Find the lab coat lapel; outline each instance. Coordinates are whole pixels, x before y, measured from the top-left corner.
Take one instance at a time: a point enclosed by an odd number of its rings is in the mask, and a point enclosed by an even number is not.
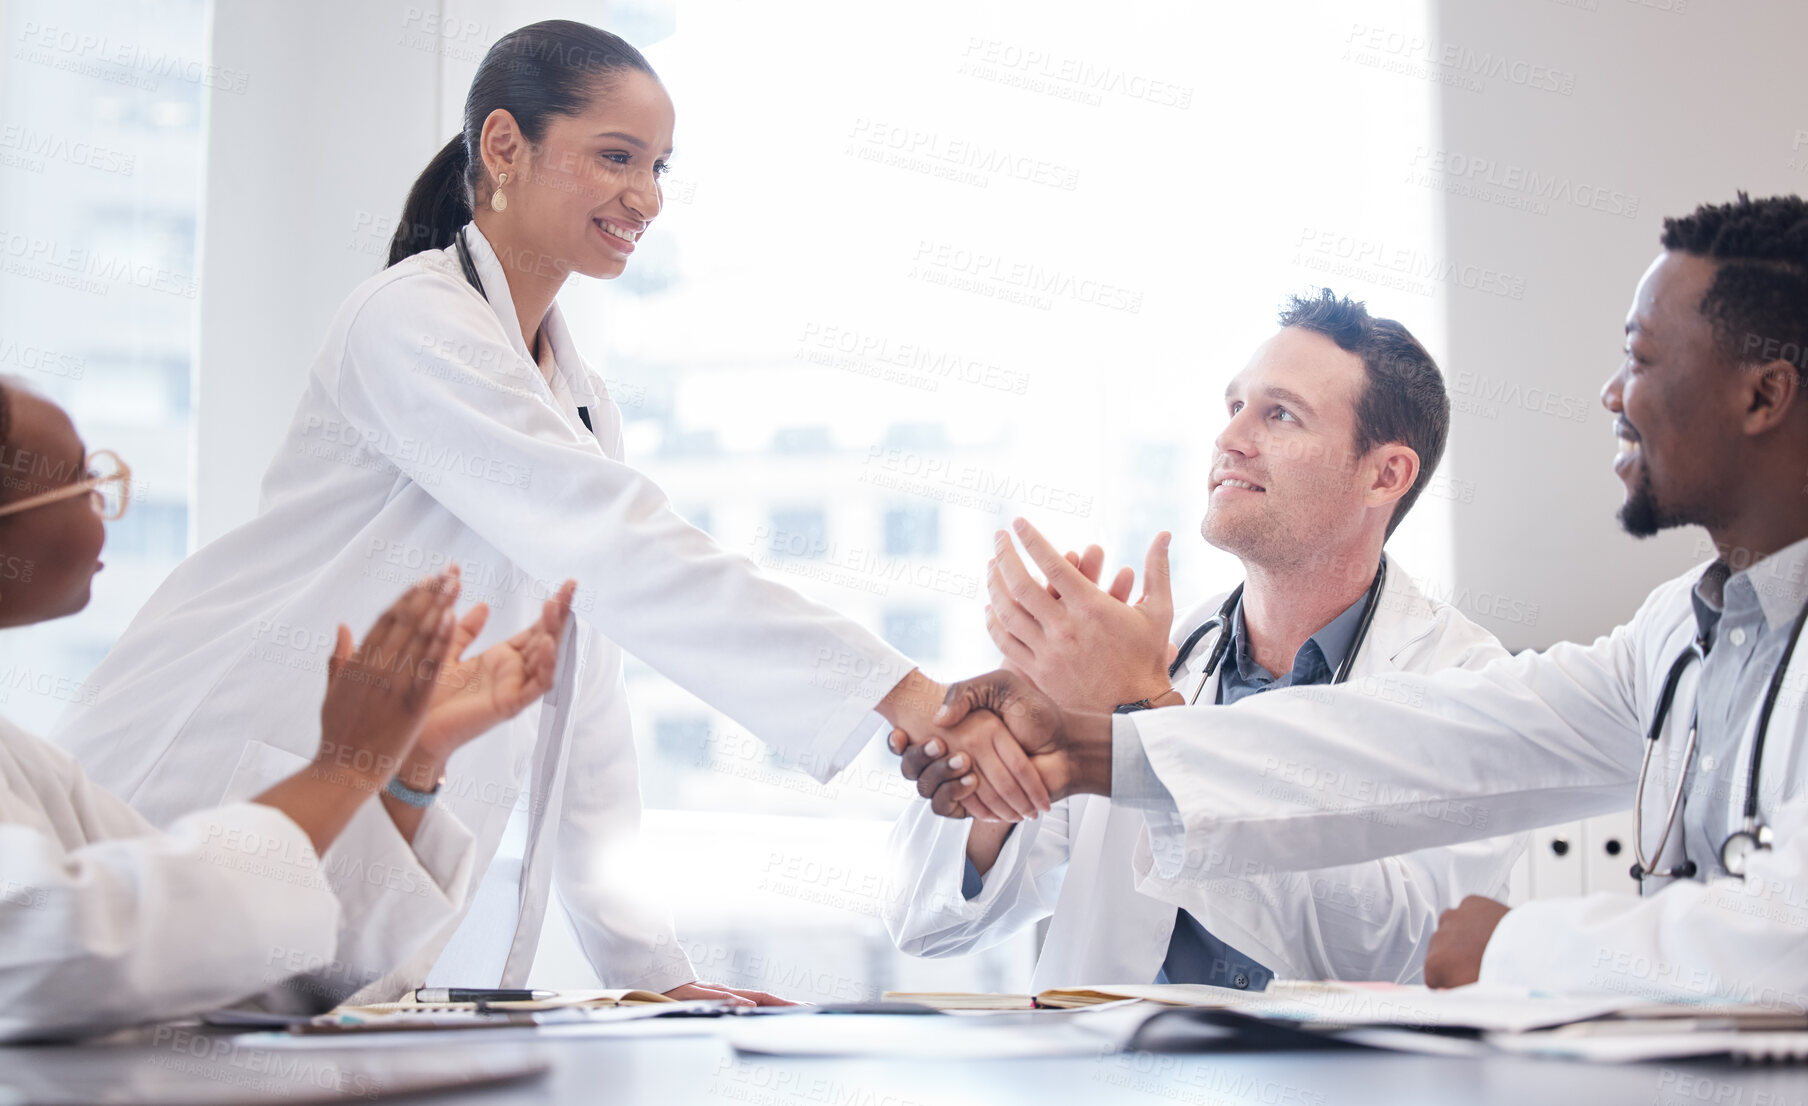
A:
[[[575,411],[564,411],[525,342],[522,326],[510,295],[507,274],[495,251],[472,221],[465,229],[467,244],[489,303],[502,325],[509,345],[523,361],[527,372],[537,383],[542,398],[582,435],[596,440],[602,450],[612,456],[609,437],[599,427],[606,422],[603,409],[606,399],[598,394],[573,344],[556,300],[542,322],[541,329],[552,353],[555,371],[561,375],[576,404],[588,408],[592,418],[591,428],[586,429]]]
[[[587,409],[590,419],[588,432],[596,441],[604,454],[616,460],[622,459],[618,419],[607,393],[599,388],[595,379],[576,350],[558,305],[556,301],[541,326],[552,351],[556,372],[560,373],[575,404]],[[561,412],[569,421],[575,418],[575,412]],[[576,424],[583,430],[581,420]]]
[[[1366,641],[1362,643],[1350,671],[1350,679],[1401,670],[1405,667],[1403,654],[1436,630],[1435,605],[1419,588],[1411,575],[1397,562],[1390,558],[1387,573]]]
[[[464,234],[486,298],[502,325],[505,336],[510,346],[533,372],[534,377],[540,376],[534,359],[524,340],[521,325],[510,294],[506,270],[491,245],[474,221],[466,225]],[[543,377],[540,384],[545,387]]]
[[[1175,684],[1189,705],[1212,705],[1216,700],[1218,677],[1224,662],[1201,684],[1201,675],[1208,658],[1227,629],[1221,626],[1195,643]],[[1217,615],[1228,597],[1228,591],[1191,609],[1182,622],[1177,622],[1172,639],[1175,646],[1181,646],[1187,637],[1208,619]]]

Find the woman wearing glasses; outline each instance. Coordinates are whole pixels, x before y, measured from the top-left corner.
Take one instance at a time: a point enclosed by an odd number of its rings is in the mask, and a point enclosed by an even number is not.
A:
[[[310,738],[297,719],[303,692],[283,678],[282,654],[317,642],[338,612],[372,610],[397,578],[458,560],[468,589],[507,618],[533,607],[550,581],[574,574],[587,582],[553,696],[453,764],[404,768],[411,801],[448,803],[474,831],[485,882],[460,928],[436,934],[414,961],[370,996],[418,984],[523,987],[553,883],[603,984],[749,1003],[769,996],[695,985],[695,973],[632,855],[640,814],[637,768],[621,675],[623,650],[634,653],[824,780],[850,761],[887,720],[915,734],[929,733],[944,690],[866,629],[770,580],[676,515],[658,487],[623,461],[620,414],[573,345],[553,297],[573,272],[605,280],[621,274],[662,204],[658,180],[673,146],[673,105],[645,58],[618,37],[582,24],[551,20],[505,34],[481,62],[466,100],[462,129],[431,162],[409,195],[386,269],[354,290],[331,326],[277,460],[266,473],[259,516],[191,557],[171,575],[92,677],[99,696],[68,714],[56,738],[147,813],[167,815],[248,791],[298,761]],[[1049,804],[1038,775],[989,715],[980,801],[1027,815]],[[127,739],[152,726],[158,740]]]
[[[160,831],[125,802],[92,782],[68,755],[0,720],[0,1040],[61,1035],[189,1014],[254,995],[297,975],[294,985],[328,997],[349,992],[357,981],[332,978],[335,963],[396,964],[461,904],[472,866],[472,836],[452,817],[371,802],[428,728],[440,745],[459,745],[548,686],[566,611],[554,606],[508,649],[440,671],[460,635],[453,611],[459,573],[450,570],[418,583],[387,609],[354,654],[349,631],[339,626],[324,704],[306,720],[316,746],[304,768],[245,801],[189,814]],[[70,419],[52,403],[9,379],[0,386],[0,555],[31,567],[0,591],[0,626],[21,627],[76,613],[87,604],[108,521],[120,517],[127,504],[131,473],[111,452],[86,455]],[[417,892],[397,897],[357,876],[379,867]],[[503,692],[478,696],[450,689],[467,686],[480,668]],[[357,853],[332,847],[355,825]]]

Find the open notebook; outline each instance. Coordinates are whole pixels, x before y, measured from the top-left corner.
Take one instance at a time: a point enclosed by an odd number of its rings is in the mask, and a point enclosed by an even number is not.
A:
[[[403,1001],[341,1006],[302,1025],[292,1027],[291,1032],[326,1033],[429,1029],[474,1028],[542,1024],[546,1019],[566,1016],[580,1019],[585,1011],[647,1009],[678,1003],[667,996],[643,990],[570,990],[540,999],[480,1003],[470,1002],[421,1003],[410,997]]]
[[[947,1011],[984,1010],[1072,1009],[1128,1000],[1139,1000],[1181,1006],[1228,1008],[1248,1005],[1263,994],[1206,985],[1184,984],[1149,984],[1145,985],[1097,985],[1085,987],[1050,989],[1035,995],[943,992],[885,992],[885,1001],[919,1004]],[[1320,989],[1323,984],[1280,981],[1272,986],[1283,991]]]
[[[557,992],[551,997],[527,1000],[493,1001],[480,1004],[473,1002],[422,1003],[410,997],[402,1001],[339,1007],[331,1013],[370,1016],[401,1014],[463,1013],[482,1009],[509,1012],[531,1012],[583,1007],[602,1008],[659,1003],[672,1003],[677,1001],[665,995],[643,990],[619,989],[615,990],[566,990]]]

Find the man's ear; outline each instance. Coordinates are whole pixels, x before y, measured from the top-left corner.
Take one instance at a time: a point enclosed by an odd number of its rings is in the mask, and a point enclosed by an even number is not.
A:
[[[1778,359],[1772,361],[1741,366],[1741,378],[1746,391],[1746,410],[1744,427],[1746,434],[1757,435],[1771,431],[1784,423],[1794,410],[1794,405],[1802,400],[1801,372],[1791,361]]]
[[[1413,487],[1420,471],[1420,461],[1417,452],[1402,443],[1386,443],[1375,447],[1370,453],[1366,470],[1373,473],[1365,493],[1367,503],[1371,508],[1390,507]]]

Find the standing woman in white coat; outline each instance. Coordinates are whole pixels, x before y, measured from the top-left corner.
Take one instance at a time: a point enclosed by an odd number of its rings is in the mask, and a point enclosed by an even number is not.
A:
[[[455,561],[463,566],[466,595],[487,603],[501,626],[529,623],[557,579],[586,582],[547,697],[447,764],[419,755],[397,775],[410,801],[446,803],[475,834],[482,882],[465,911],[396,971],[346,964],[365,997],[388,997],[420,983],[521,986],[532,963],[552,882],[601,981],[689,997],[730,997],[702,985],[632,862],[640,812],[636,762],[620,669],[626,648],[825,780],[849,762],[886,719],[914,733],[929,733],[944,690],[866,629],[770,580],[676,515],[657,486],[623,462],[619,412],[573,345],[553,298],[572,272],[606,280],[620,274],[661,206],[659,179],[673,143],[673,105],[643,56],[618,37],[579,23],[549,20],[504,35],[481,62],[465,104],[463,128],[435,157],[411,190],[386,269],[355,288],[333,320],[279,454],[265,475],[258,516],[191,556],[171,574],[91,678],[100,694],[65,719],[57,738],[102,780],[155,819],[251,793],[298,764],[315,739],[304,708],[319,692],[293,672],[317,667],[337,619],[368,617],[400,581]],[[980,760],[981,800],[1003,815],[1048,809],[1047,791],[1002,727],[989,717],[972,720],[997,740]]]

